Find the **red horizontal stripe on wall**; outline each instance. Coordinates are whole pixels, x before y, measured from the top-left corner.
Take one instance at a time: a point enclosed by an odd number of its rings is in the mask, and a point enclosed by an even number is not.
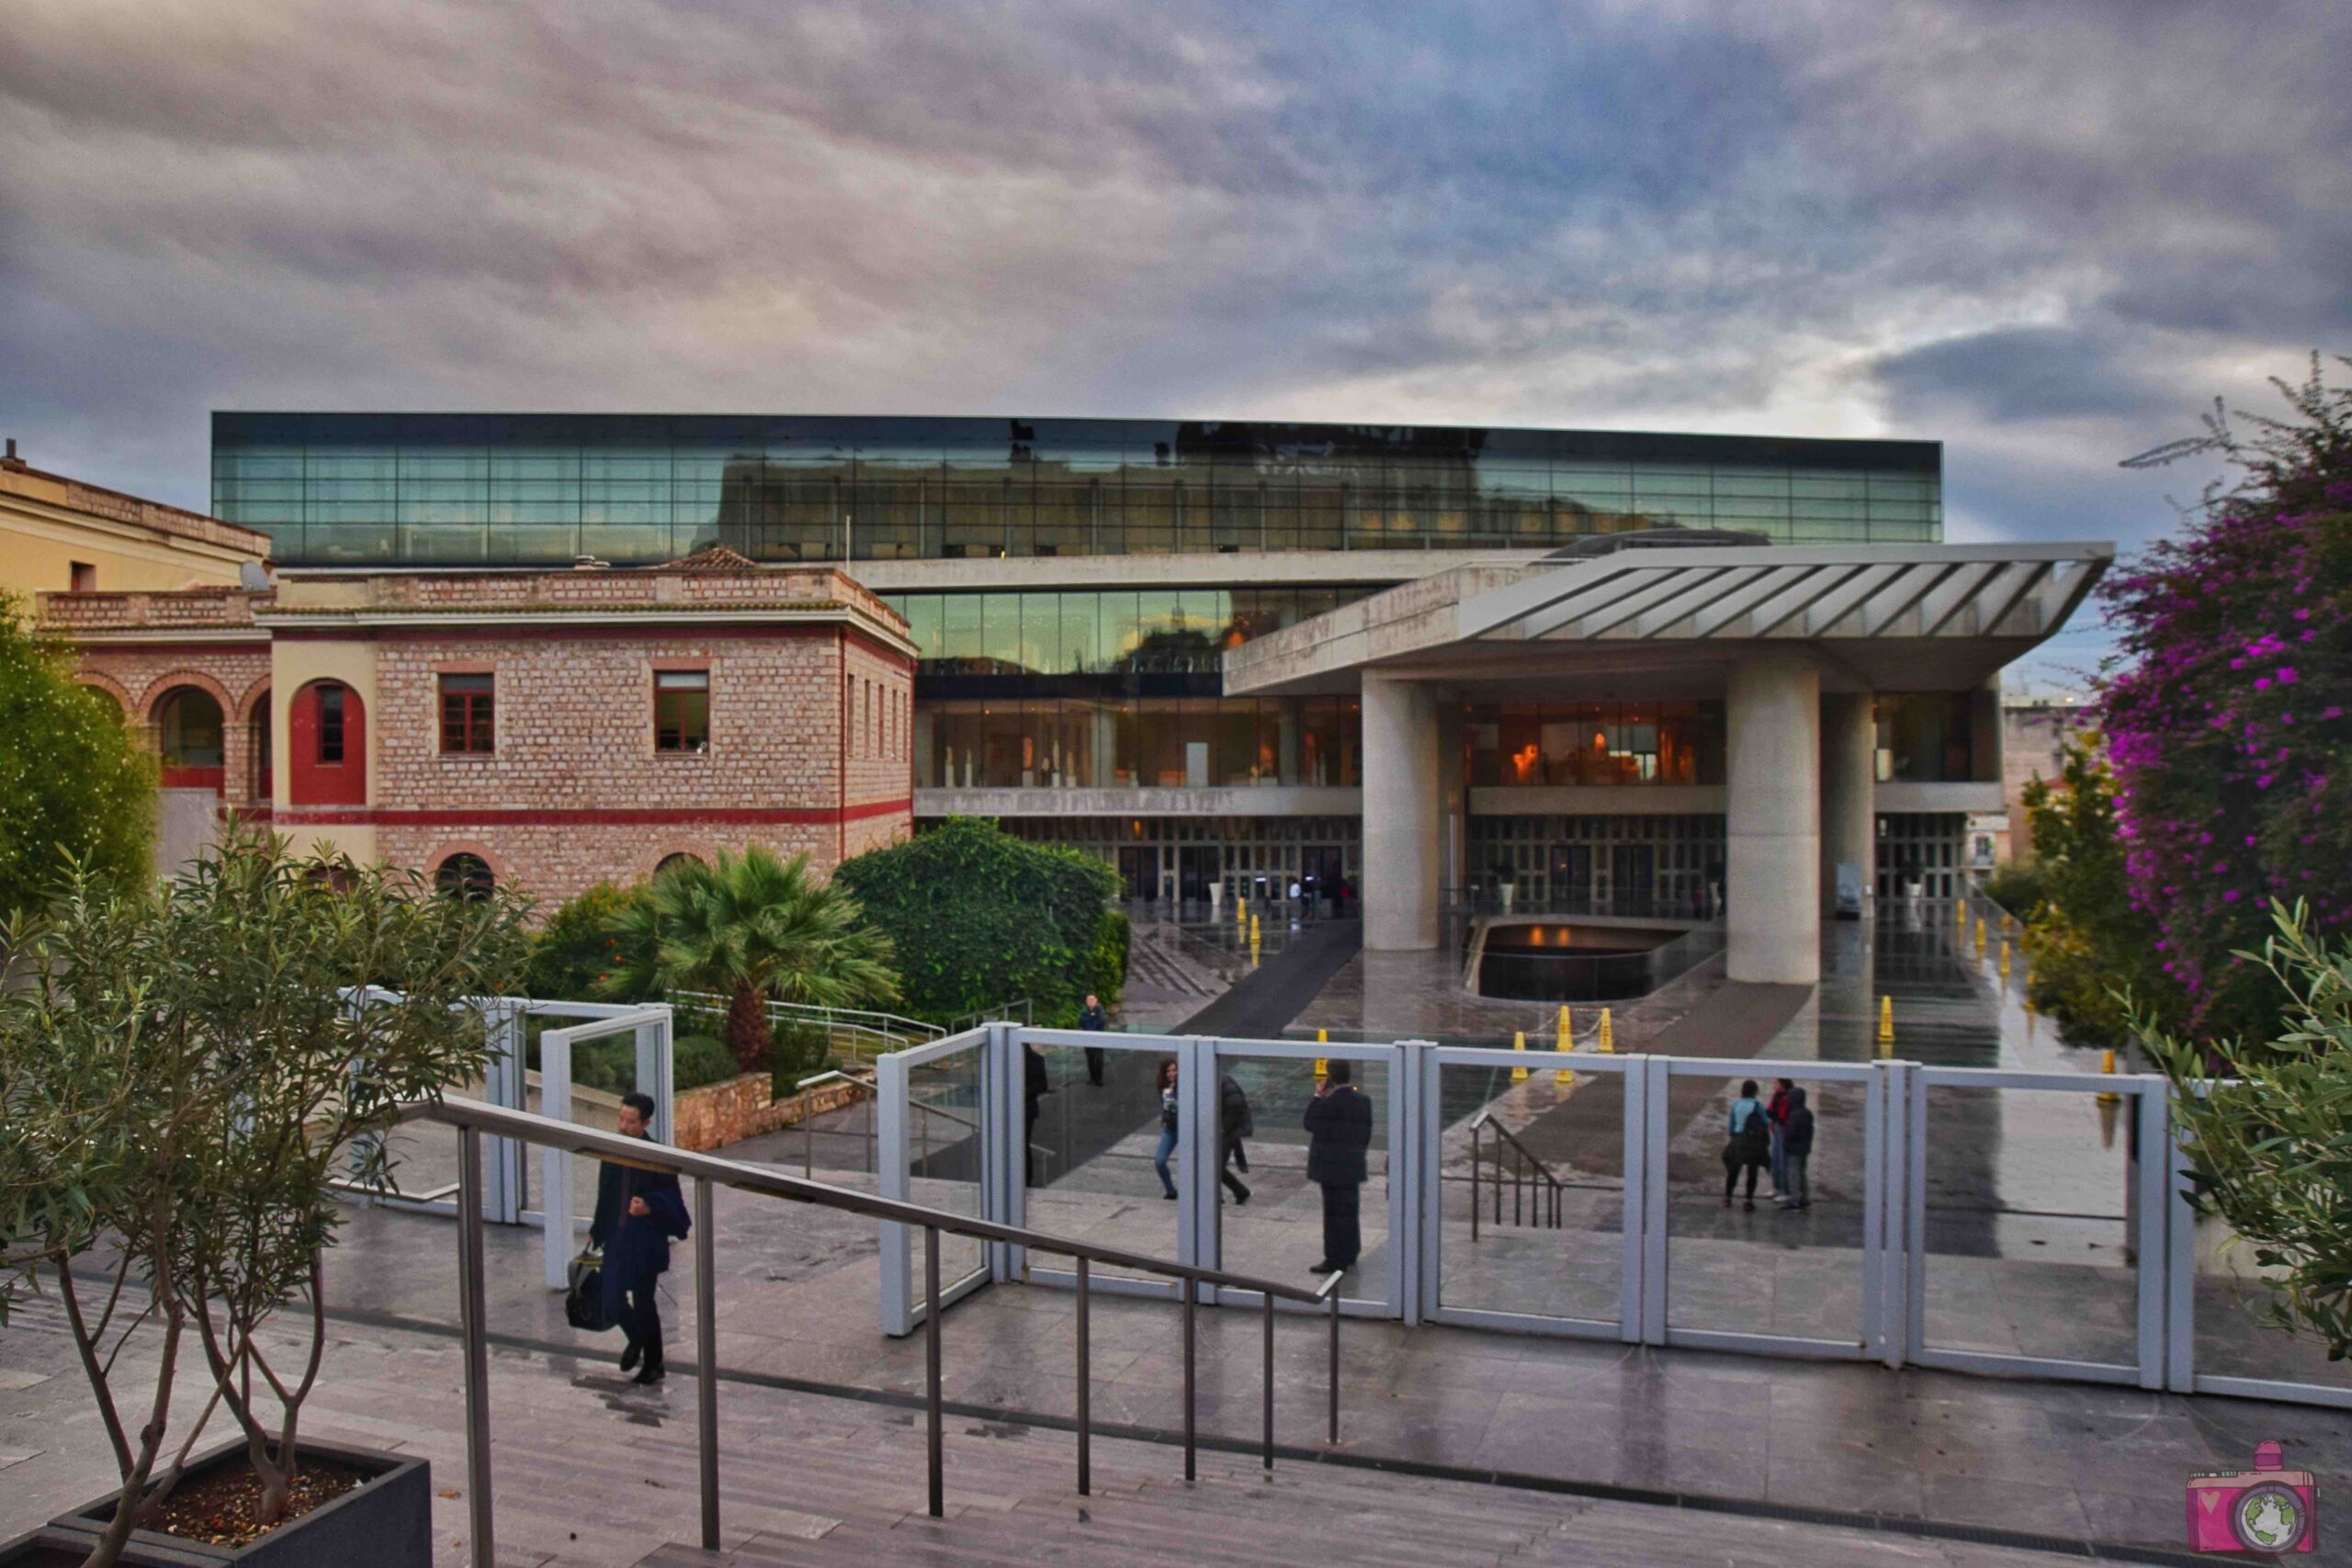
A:
[[[845,807],[761,809],[576,808],[397,809],[359,808],[291,809],[277,819],[285,825],[356,825],[445,827],[481,826],[683,826],[703,824],[748,825],[828,825],[912,811],[910,797],[894,801],[868,803]]]

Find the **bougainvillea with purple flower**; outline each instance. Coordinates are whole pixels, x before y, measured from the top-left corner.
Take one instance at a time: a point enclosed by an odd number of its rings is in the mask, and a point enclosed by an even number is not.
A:
[[[2352,932],[2352,391],[2324,386],[2315,355],[2311,380],[2300,387],[2276,382],[2296,410],[2294,420],[2251,419],[2254,435],[2239,436],[2217,405],[2204,437],[2159,448],[2135,463],[2162,462],[2194,452],[2218,452],[2245,469],[2245,481],[2230,492],[2211,494],[2180,532],[2108,580],[2102,593],[2122,651],[2104,680],[2100,701],[2132,906],[2146,921],[2181,996],[2178,1029],[2192,1036],[2271,1036],[2281,1001],[2269,976],[2237,954],[2262,944],[2273,899],[2306,900],[2314,938]]]

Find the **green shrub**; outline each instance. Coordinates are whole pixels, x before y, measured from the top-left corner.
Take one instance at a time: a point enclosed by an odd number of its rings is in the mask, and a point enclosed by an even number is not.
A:
[[[154,761],[137,745],[111,698],[76,683],[71,649],[33,636],[14,596],[0,592],[0,914],[40,908],[74,863],[130,890],[151,877],[156,778]]]
[[[715,1035],[704,1033],[685,1033],[673,1035],[673,1089],[680,1093],[724,1081],[740,1075],[741,1070],[731,1055]]]
[[[2038,863],[2029,860],[2014,862],[1998,866],[1984,882],[1984,891],[1994,902],[2020,921],[2029,920],[2044,896],[2045,879]]]
[[[1089,988],[1115,998],[1125,967],[1125,921],[1111,908],[1121,886],[1114,870],[1083,852],[1023,841],[983,819],[957,818],[907,841],[856,857],[841,866],[835,879],[858,898],[866,920],[888,935],[896,950],[904,1007],[916,1016],[938,1022],[1023,997],[1032,1000],[1039,1025],[1070,1026]]]
[[[831,1041],[828,1032],[820,1025],[793,1023],[776,1031],[773,1049],[773,1083],[775,1095],[780,1099],[797,1091],[799,1078],[825,1071],[830,1057]]]
[[[628,956],[614,929],[619,913],[641,897],[641,886],[624,889],[607,882],[595,885],[557,908],[536,935],[524,981],[529,997],[552,1000],[587,1000],[595,997],[594,985],[604,975],[628,967]]]

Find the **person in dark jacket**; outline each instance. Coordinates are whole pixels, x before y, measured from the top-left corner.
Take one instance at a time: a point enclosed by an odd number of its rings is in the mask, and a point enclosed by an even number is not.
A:
[[[1023,1045],[1024,1082],[1024,1180],[1034,1182],[1034,1131],[1039,1113],[1041,1098],[1053,1091],[1045,1058],[1035,1048],[1024,1042]]]
[[[1088,1032],[1104,1032],[1109,1028],[1107,1013],[1096,994],[1088,993],[1079,1019],[1079,1029]],[[1103,1087],[1107,1054],[1105,1048],[1088,1046],[1083,1049],[1089,1083],[1094,1087]]]
[[[684,1239],[692,1228],[676,1175],[608,1161],[600,1161],[597,1199],[590,1233],[591,1244],[602,1251],[602,1286],[606,1315],[622,1327],[628,1343],[618,1362],[623,1372],[636,1371],[635,1382],[650,1385],[664,1377],[662,1337],[656,1294],[659,1278],[669,1267],[671,1240]],[[623,1096],[616,1128],[623,1136],[650,1140],[654,1100],[639,1091]]]
[[[1770,1154],[1769,1115],[1754,1079],[1744,1081],[1739,1097],[1733,1103],[1728,1119],[1728,1136],[1722,1157],[1727,1172],[1724,1205],[1729,1207],[1742,1169],[1747,1179],[1744,1209],[1753,1211],[1758,1172],[1766,1166]]]
[[[1361,1252],[1360,1211],[1361,1188],[1368,1177],[1366,1156],[1374,1121],[1370,1100],[1351,1085],[1351,1065],[1341,1058],[1328,1063],[1328,1077],[1306,1107],[1303,1122],[1310,1136],[1306,1176],[1322,1189],[1324,1258],[1309,1272],[1321,1275],[1354,1268]]]
[[[1230,1074],[1221,1077],[1219,1087],[1219,1113],[1221,1145],[1219,1167],[1220,1181],[1233,1193],[1237,1205],[1248,1203],[1252,1190],[1227,1168],[1237,1165],[1245,1174],[1250,1168],[1242,1139],[1254,1134],[1254,1120],[1245,1090]]]
[[[1790,1111],[1789,1095],[1794,1085],[1788,1077],[1775,1078],[1773,1089],[1766,1104],[1767,1122],[1770,1139],[1769,1171],[1771,1186],[1771,1197],[1776,1201],[1785,1198],[1788,1191],[1783,1156],[1783,1139]]]
[[[1781,1210],[1810,1208],[1809,1158],[1814,1138],[1815,1118],[1807,1105],[1807,1092],[1799,1086],[1789,1089],[1789,1114],[1782,1138],[1782,1153],[1785,1168]]]

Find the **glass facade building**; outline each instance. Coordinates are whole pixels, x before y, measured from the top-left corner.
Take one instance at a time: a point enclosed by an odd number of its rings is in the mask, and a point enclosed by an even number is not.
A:
[[[1221,660],[1232,649],[1448,565],[1373,553],[1554,549],[1596,536],[1660,529],[1732,530],[1786,545],[1937,543],[1942,536],[1939,444],[1593,431],[1227,422],[916,417],[219,412],[212,417],[212,512],[268,535],[279,568],[328,571],[661,565],[718,544],[763,563],[843,562],[906,618],[918,653],[910,768],[918,814],[1004,808],[1015,832],[1086,848],[1116,866],[1133,897],[1201,902],[1210,889],[1316,901],[1362,879],[1360,822],[1328,798],[1269,796],[1262,815],[1222,791],[1363,784],[1361,704],[1355,695],[1227,696]],[[1698,910],[1722,878],[1724,822],[1645,787],[1724,784],[1726,716],[1721,698],[1586,701],[1449,697],[1445,720],[1487,815],[1469,814],[1447,874],[1464,893],[1504,886],[1564,908],[1627,898]],[[1981,694],[1888,694],[1879,701],[1876,769],[1883,782],[1984,778]],[[1904,818],[1887,846],[1888,865],[1942,867],[1944,817]],[[1555,817],[1537,786],[1626,785],[1615,816]],[[1191,558],[1310,551],[1256,568]],[[1221,792],[1144,797],[1125,815],[1104,790]],[[948,791],[1027,791],[976,806]],[[984,570],[889,564],[985,560]],[[682,717],[677,747],[701,743]],[[1081,570],[1038,562],[1095,557]]]
[[[761,562],[1555,546],[1595,534],[1662,527],[1741,528],[1780,542],[1919,542],[1941,537],[1939,444],[1580,431],[1216,422],[870,417],[215,412],[211,504],[216,516],[268,534],[283,567],[563,565],[586,556],[622,565],[657,564],[720,543]]]

